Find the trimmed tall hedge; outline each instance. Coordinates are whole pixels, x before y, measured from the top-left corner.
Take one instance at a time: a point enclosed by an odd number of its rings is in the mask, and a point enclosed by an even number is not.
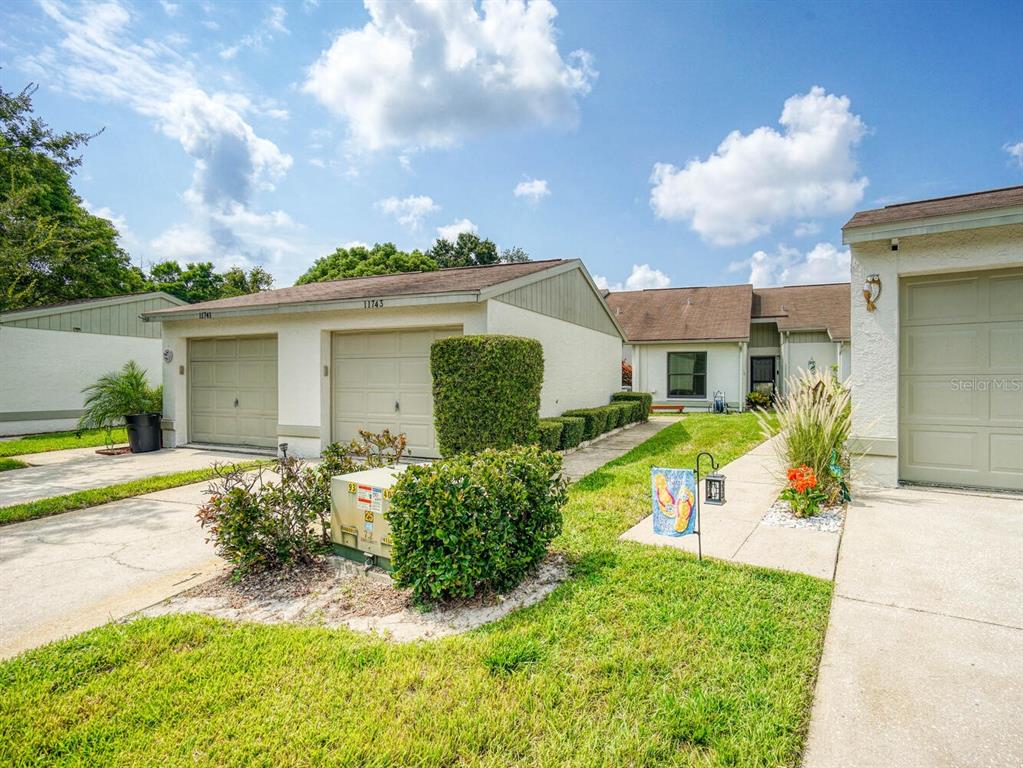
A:
[[[561,450],[568,450],[576,447],[582,442],[586,423],[584,418],[571,416],[553,417],[549,420],[561,423],[563,427],[559,446]]]
[[[487,589],[506,591],[516,586],[545,556],[549,542],[562,531],[561,509],[567,498],[565,481],[560,477],[562,464],[560,455],[531,446],[501,451],[487,450],[474,454],[462,454],[427,465],[412,465],[401,475],[395,485],[388,517],[392,529],[394,578],[397,585],[411,588],[415,599],[420,602],[457,597],[469,597]]]
[[[538,340],[504,335],[472,335],[440,339],[431,346],[431,371],[433,379],[434,415],[439,449],[442,456],[478,452],[488,448],[503,449],[516,445],[535,444],[539,438],[539,407],[544,365],[542,346]]]
[[[552,419],[541,419],[539,423],[539,446],[545,450],[556,451],[560,449],[561,437],[564,426],[562,422]]]
[[[613,403],[608,407],[613,411],[618,411],[617,426],[620,427],[635,421],[634,416],[635,409],[633,403],[623,402]]]
[[[641,392],[622,391],[614,393],[611,398],[612,402],[637,401],[643,403],[642,408],[641,421],[647,421],[649,416],[653,397],[651,393]]]

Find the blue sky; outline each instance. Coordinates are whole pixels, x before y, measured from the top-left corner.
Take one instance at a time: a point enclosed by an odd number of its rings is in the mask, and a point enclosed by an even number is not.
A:
[[[635,288],[753,281],[761,285],[846,279],[848,262],[839,229],[854,209],[1023,183],[1023,3],[760,3],[483,3],[409,4],[116,2],[103,4],[47,1],[6,3],[0,11],[0,81],[8,91],[37,82],[36,108],[54,127],[103,133],[91,142],[75,185],[93,210],[116,221],[135,263],[171,258],[266,266],[286,286],[314,260],[340,244],[392,241],[405,248],[427,248],[438,235],[471,227],[503,246],[521,245],[534,259],[580,257],[602,284]]]

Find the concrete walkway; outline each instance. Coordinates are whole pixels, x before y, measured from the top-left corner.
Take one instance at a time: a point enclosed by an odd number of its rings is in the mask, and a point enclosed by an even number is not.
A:
[[[883,766],[914,768],[1023,765],[1023,551],[1023,498],[921,489],[900,488],[858,496],[849,508],[836,575],[835,589],[803,768],[849,768]]]
[[[0,658],[121,618],[194,585],[217,573],[223,563],[204,540],[205,535],[195,519],[196,508],[204,499],[205,482],[46,518],[0,527]]]
[[[148,453],[107,456],[98,455],[95,448],[77,448],[68,450],[26,455],[17,457],[33,466],[0,473],[0,507],[101,487],[147,477],[209,467],[214,463],[232,463],[240,461],[250,461],[259,457],[246,453],[200,450],[188,448],[165,449]]]
[[[587,446],[578,449],[564,457],[563,474],[569,481],[575,481],[589,474],[610,461],[619,457],[665,428],[677,422],[677,419],[669,419],[653,417],[648,422],[640,423],[609,436],[597,440]]]
[[[772,438],[719,470],[726,478],[726,504],[721,506],[703,505],[701,511],[703,534],[702,548],[704,556],[771,568],[799,572],[830,580],[833,576],[841,534],[800,528],[788,528],[763,524],[761,519],[776,500],[784,484],[784,475],[775,447],[776,438]],[[654,535],[651,515],[623,534],[620,538],[648,544],[674,547],[696,554],[698,544],[696,535],[677,538]]]

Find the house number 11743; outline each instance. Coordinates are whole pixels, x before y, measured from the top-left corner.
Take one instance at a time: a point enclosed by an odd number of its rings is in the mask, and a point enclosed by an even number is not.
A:
[[[365,309],[374,308],[382,308],[384,305],[384,299],[368,299],[363,301]]]

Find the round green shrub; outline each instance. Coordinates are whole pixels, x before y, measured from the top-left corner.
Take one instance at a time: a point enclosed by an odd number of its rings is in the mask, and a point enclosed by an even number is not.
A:
[[[433,343],[431,350],[431,371],[433,379],[434,416],[439,449],[442,456],[536,443],[539,438],[539,408],[544,366],[542,346],[538,340],[502,335],[474,335],[442,339]]]
[[[500,451],[487,450],[474,454],[462,454],[427,465],[412,465],[399,477],[393,491],[388,519],[392,529],[394,578],[396,585],[412,589],[414,598],[420,602],[471,596],[487,590],[506,591],[515,587],[545,556],[549,542],[562,531],[561,509],[567,499],[565,482],[561,476],[562,458],[556,453],[531,446]]]

